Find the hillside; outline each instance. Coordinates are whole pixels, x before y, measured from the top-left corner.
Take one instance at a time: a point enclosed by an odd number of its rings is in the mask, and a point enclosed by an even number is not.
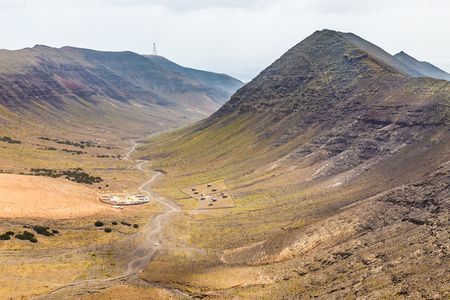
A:
[[[450,103],[450,82],[425,77],[376,46],[352,34],[325,30],[316,32],[288,51],[248,84],[236,92],[226,104],[210,117],[194,125],[150,139],[145,146],[139,148],[139,158],[152,160],[152,167],[167,174],[154,190],[174,200],[186,209],[195,208],[195,200],[181,193],[177,189],[225,178],[236,199],[237,208],[203,213],[196,211],[179,221],[187,231],[180,229],[187,245],[206,248],[208,254],[200,258],[169,251],[162,252],[141,276],[147,281],[171,284],[194,295],[214,298],[241,297],[245,298],[287,299],[317,296],[322,299],[345,297],[389,298],[409,295],[414,298],[430,295],[445,298],[450,291],[444,271],[449,245],[445,241],[450,228],[445,216],[448,206],[448,178]],[[434,253],[431,259],[420,259],[426,253]]]
[[[218,109],[221,104],[225,102],[234,91],[228,86],[229,77],[225,79],[228,93],[223,92],[219,95],[217,90],[221,83],[219,79],[213,87],[170,70],[140,55],[130,52],[106,52],[67,47],[59,49],[38,45],[34,47],[15,51],[0,50],[0,117],[8,123],[15,123],[16,119],[24,118],[35,125],[44,124],[53,127],[61,126],[71,131],[82,128],[99,126],[103,130],[113,129],[119,136],[135,135],[140,136],[146,133],[187,124],[202,119]]]

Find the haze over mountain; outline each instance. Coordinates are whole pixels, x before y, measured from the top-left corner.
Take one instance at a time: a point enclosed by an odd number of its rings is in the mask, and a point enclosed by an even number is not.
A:
[[[158,55],[144,55],[144,56],[166,68],[170,70],[181,74],[193,80],[201,83],[211,88],[216,90],[219,95],[223,94],[223,98],[219,98],[218,104],[222,104],[224,103],[223,99],[227,101],[234,92],[238,89],[243,86],[242,82],[232,77],[225,74],[221,74],[198,70],[190,68],[186,68],[174,63],[163,57]],[[218,98],[217,96],[214,98]]]
[[[178,192],[179,188],[223,178],[227,181],[236,198],[237,208],[207,217],[191,216],[186,244],[202,247],[213,252],[219,251],[224,255],[205,258],[201,266],[169,252],[161,253],[141,276],[148,281],[174,285],[197,296],[224,298],[238,296],[243,298],[286,299],[316,297],[321,299],[359,297],[375,299],[408,296],[416,299],[429,296],[445,298],[450,296],[450,277],[444,270],[448,268],[450,187],[449,167],[450,155],[450,82],[427,77],[415,65],[407,64],[354,34],[325,30],[316,32],[288,51],[249,83],[235,93],[225,105],[210,117],[192,126],[151,139],[147,145],[140,147],[139,157],[152,160],[152,168],[164,171],[166,177],[156,188],[157,192],[176,200],[187,209],[195,205]],[[203,274],[222,277],[211,283]]]
[[[446,72],[427,62],[423,62],[419,61],[405,53],[405,52],[402,51],[398,53],[394,55],[394,56],[405,64],[414,69],[418,72],[423,76],[427,76],[439,79],[450,80],[450,74]]]
[[[41,121],[45,122],[51,119],[60,124],[81,123],[85,126],[93,123],[105,127],[110,126],[123,130],[125,124],[129,124],[130,128],[148,126],[162,129],[160,123],[172,127],[203,118],[218,109],[242,83],[228,76],[204,72],[205,77],[211,76],[215,78],[214,86],[208,86],[208,82],[196,80],[171,70],[152,60],[132,52],[105,52],[69,47],[59,49],[38,45],[34,47],[15,51],[0,50],[0,103],[4,112],[28,116],[28,120]],[[223,81],[224,87],[220,87]]]

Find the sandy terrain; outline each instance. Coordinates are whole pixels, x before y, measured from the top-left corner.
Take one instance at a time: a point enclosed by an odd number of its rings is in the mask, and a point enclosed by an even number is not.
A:
[[[73,183],[63,179],[57,179],[46,177],[39,177],[20,175],[4,174],[0,174],[0,218],[39,218],[62,219],[74,218],[101,213],[104,214],[115,214],[116,212],[109,205],[101,203],[98,199],[97,193],[90,189],[80,184]]]

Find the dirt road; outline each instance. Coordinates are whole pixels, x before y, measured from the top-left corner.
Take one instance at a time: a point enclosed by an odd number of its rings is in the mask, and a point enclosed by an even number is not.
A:
[[[181,208],[171,201],[166,199],[160,200],[161,197],[155,197],[149,186],[164,174],[158,172],[145,170],[143,166],[148,162],[141,159],[135,167],[144,172],[149,172],[153,173],[152,179],[142,184],[138,189],[143,193],[147,194],[150,200],[160,203],[165,206],[165,210],[147,223],[141,230],[132,236],[120,242],[120,244],[137,243],[128,257],[129,261],[123,274],[114,278],[98,279],[93,279],[75,282],[57,287],[51,292],[47,294],[32,298],[33,299],[70,299],[100,292],[105,289],[114,286],[122,284],[145,284],[138,277],[140,272],[152,259],[154,255],[159,249],[164,248],[164,242],[163,230],[175,213],[182,213]],[[131,154],[139,144],[132,140],[133,146],[124,157],[124,159],[129,159]],[[178,294],[179,299],[190,299],[189,296],[178,291],[171,291]]]

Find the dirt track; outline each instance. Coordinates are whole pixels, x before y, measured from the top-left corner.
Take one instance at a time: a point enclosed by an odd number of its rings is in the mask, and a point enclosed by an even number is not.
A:
[[[158,215],[147,223],[140,231],[120,243],[121,244],[141,241],[133,249],[128,257],[129,261],[123,274],[114,278],[100,279],[93,279],[75,282],[58,287],[53,291],[47,294],[32,298],[33,299],[66,299],[84,296],[100,292],[105,289],[114,286],[130,283],[145,284],[138,277],[141,270],[151,261],[153,256],[159,249],[164,248],[164,237],[162,233],[164,228],[175,213],[181,213],[181,209],[177,205],[167,199],[161,200],[154,196],[150,188],[150,184],[163,175],[162,173],[144,170],[142,167],[148,161],[138,161],[136,168],[144,172],[150,172],[154,173],[153,177],[148,181],[142,184],[138,189],[148,195],[149,199],[161,203],[166,207],[165,211]],[[187,295],[177,291],[171,291],[176,293],[180,299],[189,299]],[[135,148],[137,144],[133,141],[133,146],[123,159],[128,159],[130,154]],[[154,245],[158,242],[158,246]]]

